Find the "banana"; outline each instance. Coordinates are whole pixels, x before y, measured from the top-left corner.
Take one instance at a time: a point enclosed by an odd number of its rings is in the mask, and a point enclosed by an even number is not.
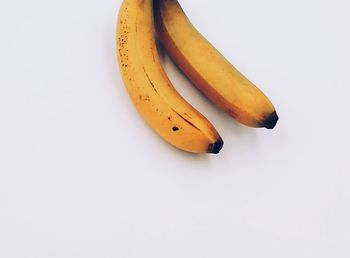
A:
[[[223,145],[223,141],[216,130],[210,122],[182,98],[172,85],[161,65],[155,41],[155,33],[153,13],[153,0],[124,0],[120,9],[118,17],[117,34],[117,56],[120,69],[124,83],[133,102],[139,112],[146,122],[165,140],[176,147],[185,151],[196,153],[219,153]]]
[[[176,0],[154,0],[154,10],[156,22],[156,28],[158,36],[168,53],[173,60],[182,70],[198,89],[204,93],[210,100],[241,123],[251,127],[265,127],[269,129],[274,128],[278,120],[277,114],[273,105],[261,90],[260,90],[244,76],[201,35],[191,23],[179,4]]]

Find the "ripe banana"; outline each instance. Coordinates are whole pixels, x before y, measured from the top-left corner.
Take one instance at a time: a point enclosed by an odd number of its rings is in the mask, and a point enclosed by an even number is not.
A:
[[[182,9],[177,0],[154,0],[154,6],[157,34],[170,56],[174,61],[183,71],[187,76],[208,98],[225,111],[240,122],[251,127],[265,127],[269,129],[274,128],[278,120],[277,114],[273,105],[263,92],[259,89],[245,77],[208,42],[195,28],[191,23]]]
[[[153,129],[163,138],[171,144],[183,150],[194,153],[218,153],[223,146],[223,142],[218,133],[209,121],[182,98],[172,85],[161,65],[155,42],[155,34],[153,12],[153,0],[124,0],[119,12],[117,30],[117,50],[118,60],[122,77],[131,98],[140,114]]]

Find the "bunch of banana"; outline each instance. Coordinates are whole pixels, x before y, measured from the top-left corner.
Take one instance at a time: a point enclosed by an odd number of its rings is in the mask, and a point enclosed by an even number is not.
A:
[[[117,34],[117,50],[118,60],[123,80],[136,108],[149,125],[166,141],[180,149],[194,153],[219,153],[223,145],[222,139],[212,124],[201,114],[181,97],[169,80],[161,64],[156,45],[155,37],[156,33],[172,59],[195,85],[213,102],[240,122],[251,127],[265,127],[271,129],[276,125],[278,117],[272,104],[266,96],[227,61],[192,25],[176,0],[124,0],[119,12]]]

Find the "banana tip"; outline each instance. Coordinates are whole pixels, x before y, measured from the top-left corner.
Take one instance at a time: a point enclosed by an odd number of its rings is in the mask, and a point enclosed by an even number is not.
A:
[[[269,115],[262,123],[262,126],[268,129],[273,129],[276,125],[279,119],[278,115],[277,114],[275,110],[274,112]]]
[[[223,140],[220,137],[214,144],[210,144],[208,147],[208,153],[217,154],[219,153],[222,148],[224,144]]]

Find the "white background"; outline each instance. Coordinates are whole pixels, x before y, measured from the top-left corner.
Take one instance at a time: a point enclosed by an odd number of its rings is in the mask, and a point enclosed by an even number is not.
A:
[[[349,117],[350,105],[350,5],[348,0],[264,0],[205,1],[201,0],[180,1],[188,15],[200,31],[233,63],[268,95],[276,106],[280,120],[275,130],[251,129],[240,125],[204,99],[166,58],[164,62],[170,77],[180,92],[215,125],[226,142],[221,155],[192,155],[177,150],[161,140],[139,117],[124,88],[115,59],[115,32],[116,16],[121,0],[64,0],[58,1],[36,0],[0,0],[0,258],[140,258],[217,258],[265,258],[350,258],[350,165],[349,161],[350,127]]]

